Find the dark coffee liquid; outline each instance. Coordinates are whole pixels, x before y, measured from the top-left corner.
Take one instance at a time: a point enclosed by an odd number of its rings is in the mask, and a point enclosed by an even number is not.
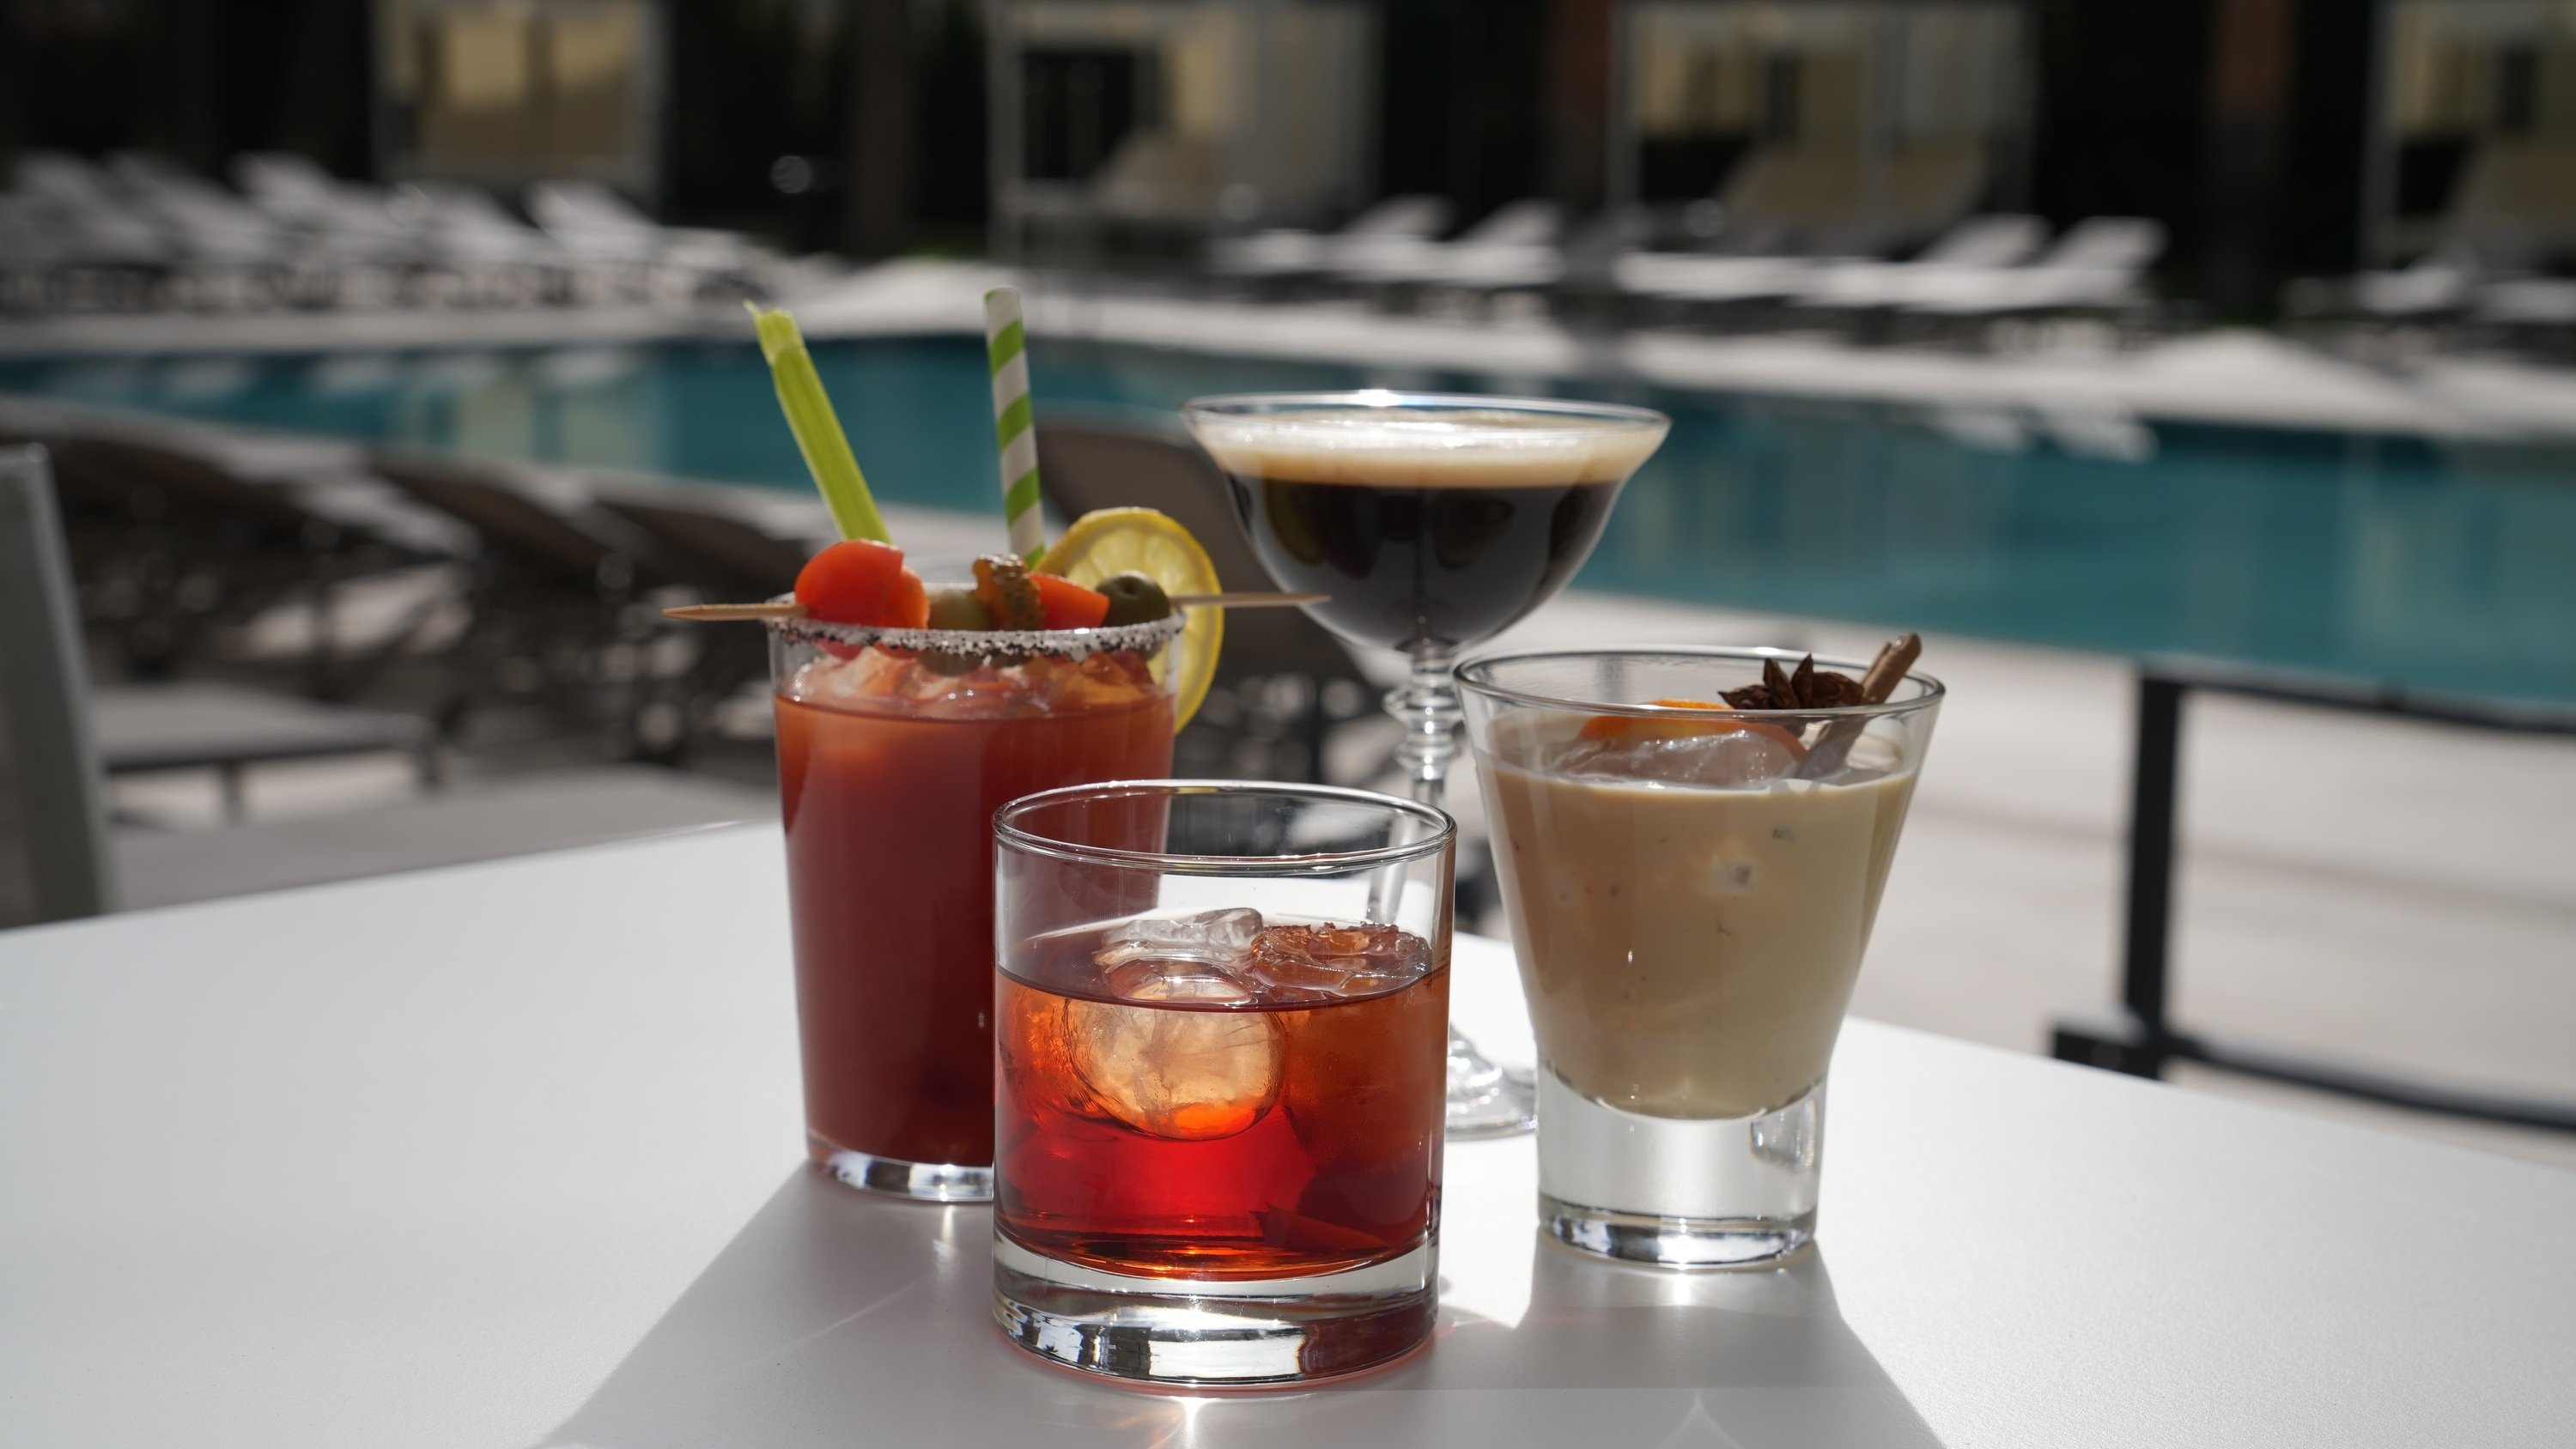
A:
[[[1255,550],[1282,589],[1327,593],[1331,600],[1308,610],[1320,623],[1355,642],[1409,651],[1426,646],[1454,648],[1490,637],[1526,615],[1560,589],[1593,549],[1623,480],[1528,481],[1525,471],[1501,487],[1445,482],[1438,486],[1396,486],[1229,473],[1234,499]]]

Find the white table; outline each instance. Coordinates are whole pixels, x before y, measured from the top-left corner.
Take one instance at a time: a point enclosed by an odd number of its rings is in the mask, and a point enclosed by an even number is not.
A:
[[[2576,1175],[2272,1113],[2071,1067],[1854,1021],[1836,1059],[1820,1253],[1784,1273],[1682,1276],[1598,1264],[1536,1240],[1527,1141],[1460,1145],[1449,1152],[1440,1338],[1425,1356],[1334,1390],[1214,1397],[1128,1393],[1027,1361],[989,1327],[986,1213],[884,1202],[818,1180],[802,1169],[781,854],[773,829],[742,828],[0,935],[0,1441],[11,1445],[330,1446],[1044,1444],[1868,1446],[2553,1445],[2576,1443]],[[1459,984],[1488,1036],[1508,1036],[1508,963],[1491,944],[1461,951]]]

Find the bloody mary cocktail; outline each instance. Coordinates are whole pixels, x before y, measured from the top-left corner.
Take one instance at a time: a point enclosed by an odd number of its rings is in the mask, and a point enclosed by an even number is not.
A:
[[[1056,786],[1167,775],[1172,758],[1173,701],[1149,668],[1148,653],[1180,631],[1174,620],[1043,636],[943,631],[855,632],[799,620],[772,628],[777,742],[788,858],[808,1138],[812,1157],[851,1185],[949,1201],[989,1197],[993,1157],[992,974],[994,955],[992,814],[1007,801]]]

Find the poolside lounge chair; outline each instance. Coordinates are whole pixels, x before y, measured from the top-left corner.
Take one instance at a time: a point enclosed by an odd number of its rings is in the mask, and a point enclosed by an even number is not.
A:
[[[1451,287],[1470,291],[1549,286],[1561,274],[1563,265],[1558,243],[1565,226],[1562,209],[1552,201],[1525,199],[1505,204],[1448,243],[1401,236],[1368,237],[1340,248],[1333,270],[1344,279],[1373,286]]]
[[[1797,305],[1850,311],[1901,306],[1942,293],[1941,287],[1959,277],[1979,278],[2024,262],[2045,243],[2048,228],[2040,218],[2023,215],[1989,215],[1970,218],[1951,228],[1916,258],[1906,261],[1845,261],[1819,266],[1794,298]]]
[[[90,260],[108,264],[164,265],[179,255],[167,234],[148,217],[138,212],[109,175],[85,159],[64,152],[38,150],[20,155],[15,168],[16,190],[46,213]]]
[[[396,218],[382,189],[335,178],[308,157],[278,152],[258,152],[237,156],[231,167],[233,180],[253,205],[297,235],[315,263],[324,268],[334,288],[331,300],[343,304],[382,304],[398,299],[407,277],[434,257],[428,238]]]
[[[16,269],[34,285],[21,287],[47,307],[130,309],[150,305],[162,282],[184,261],[180,250],[152,219],[133,208],[110,177],[89,162],[64,152],[39,150],[21,154],[15,166],[11,229],[17,236],[21,259]]]
[[[759,600],[792,590],[797,575],[814,550],[809,541],[782,538],[741,517],[714,508],[673,500],[651,500],[602,494],[597,500],[598,506],[650,535],[673,570],[725,599]]]
[[[417,181],[398,187],[387,202],[397,221],[421,234],[433,264],[454,276],[465,288],[465,301],[525,303],[558,296],[572,279],[575,262],[557,242],[513,215],[486,191],[455,182]]]
[[[2576,278],[2527,278],[2491,283],[2478,291],[2473,317],[2480,322],[2522,327],[2576,328]]]
[[[636,268],[672,274],[690,291],[723,280],[747,285],[768,256],[740,233],[709,229],[667,227],[651,218],[609,186],[590,181],[558,180],[534,183],[525,194],[529,217],[576,262],[600,266]]]
[[[1687,252],[1633,252],[1614,259],[1611,276],[1619,289],[1634,296],[1686,303],[1727,304],[1789,298],[1811,283],[1820,264],[1812,258],[1787,255],[1733,255]]]
[[[471,620],[458,650],[466,671],[451,690],[441,720],[451,726],[464,712],[494,698],[536,697],[581,724],[605,722],[625,732],[637,753],[658,757],[687,742],[687,705],[704,642],[662,620],[654,594],[687,579],[641,529],[599,507],[589,490],[564,477],[461,459],[387,450],[372,455],[374,470],[401,490],[473,528],[483,544],[467,599]],[[666,651],[649,648],[669,636],[682,641]]]
[[[289,260],[297,242],[287,228],[238,195],[164,157],[142,152],[121,152],[111,158],[111,170],[136,208],[157,219],[186,256],[197,262],[238,266],[278,266]]]
[[[492,555],[539,586],[587,594],[593,599],[623,599],[649,578],[654,556],[648,542],[624,522],[604,516],[587,498],[502,465],[390,450],[375,453],[371,464],[382,477],[418,500],[452,516],[474,530]]]
[[[2305,317],[2343,316],[2392,322],[2453,316],[2467,309],[2475,300],[2482,271],[2473,260],[2447,248],[2436,248],[2400,269],[2363,272],[2347,278],[2302,278],[2289,283],[2282,292],[2286,310]]]
[[[281,603],[301,600],[327,611],[333,590],[360,578],[426,558],[415,537],[389,537],[333,508],[313,490],[276,485],[245,476],[215,457],[137,434],[86,432],[52,437],[54,464],[85,585],[98,603],[93,620],[117,634],[129,667],[146,676],[164,673],[197,651],[212,628],[240,624]],[[336,665],[325,630],[308,665],[319,688]]]
[[[121,905],[152,906],[427,867],[774,816],[773,793],[644,767],[604,767],[474,786],[421,801],[341,815],[255,823],[205,831],[109,831],[99,753],[84,714],[85,680],[69,577],[40,449],[0,453],[0,726],[0,927],[100,914]]]
[[[2075,224],[2043,255],[2024,267],[1953,270],[1925,279],[1906,309],[1919,315],[1952,318],[1986,318],[2047,311],[2117,311],[2145,301],[2144,276],[2166,247],[2166,228],[2149,218],[2095,217]]]
[[[1428,241],[1446,226],[1451,210],[1443,198],[1427,195],[1397,195],[1378,202],[1332,234],[1296,229],[1267,229],[1244,237],[1221,238],[1210,244],[1209,269],[1221,275],[1260,279],[1278,279],[1319,274],[1331,270],[1347,252],[1364,249],[1378,241]]]
[[[790,592],[803,565],[828,537],[799,532],[775,532],[745,509],[727,508],[714,499],[699,501],[672,490],[647,494],[604,488],[595,496],[598,506],[652,537],[673,576],[714,600],[755,601]],[[722,727],[725,707],[745,686],[768,676],[767,640],[759,629],[694,629],[685,636],[694,652],[690,667],[663,687],[663,700],[675,710],[681,729],[691,737]],[[944,570],[915,548],[910,561],[930,578],[966,576],[963,565]]]

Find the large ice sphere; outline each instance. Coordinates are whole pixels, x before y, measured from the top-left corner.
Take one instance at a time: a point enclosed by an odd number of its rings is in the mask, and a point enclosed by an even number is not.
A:
[[[1065,1003],[1066,1039],[1072,1066],[1102,1110],[1137,1132],[1172,1140],[1199,1141],[1230,1137],[1256,1124],[1278,1099],[1284,1068],[1284,1037],[1270,1013],[1232,1008],[1251,1002],[1254,992],[1221,970],[1196,960],[1139,957],[1108,968],[1103,983],[1120,1002],[1071,999]]]
[[[1552,764],[1557,771],[1577,778],[1733,788],[1757,785],[1793,774],[1801,756],[1782,738],[1765,730],[1726,729],[1574,740],[1561,749]]]
[[[1261,931],[1235,972],[1269,1002],[1303,1002],[1362,996],[1401,987],[1420,977],[1428,967],[1428,951],[1421,938],[1391,925],[1275,925]]]
[[[1179,961],[1222,967],[1231,966],[1249,949],[1264,923],[1259,910],[1237,907],[1206,911],[1185,917],[1130,920],[1108,930],[1093,958],[1103,968],[1116,968],[1132,962],[1148,960]]]

